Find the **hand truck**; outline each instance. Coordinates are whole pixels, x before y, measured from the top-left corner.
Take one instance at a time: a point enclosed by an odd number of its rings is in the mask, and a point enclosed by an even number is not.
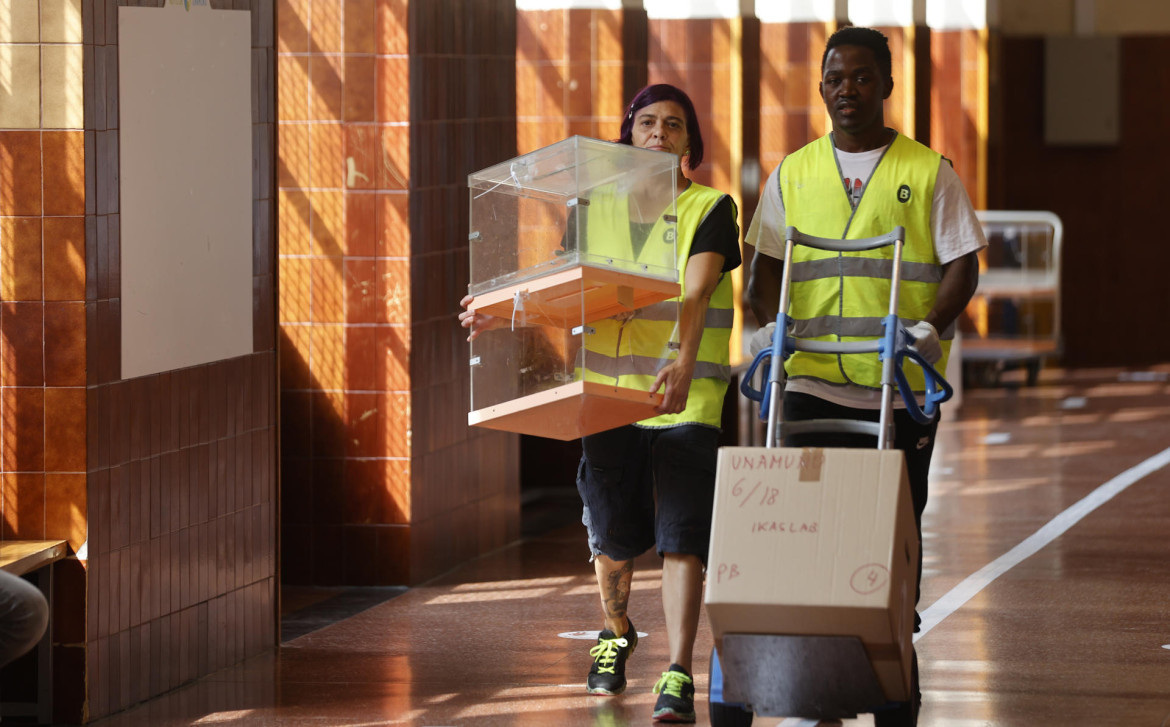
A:
[[[876,436],[878,449],[893,448],[893,392],[896,385],[912,418],[925,425],[938,416],[938,405],[952,397],[952,387],[912,346],[914,341],[897,314],[905,230],[900,226],[883,236],[854,240],[813,237],[789,226],[786,231],[786,245],[778,314],[771,347],[760,351],[743,377],[741,393],[760,404],[760,417],[767,422],[765,448],[778,448],[786,435],[806,433],[852,433]],[[894,714],[899,703],[889,703],[876,679],[860,640],[853,637],[787,636],[728,634],[724,636],[724,659],[712,650],[709,700],[712,727],[748,727],[755,712],[766,716],[809,717],[835,719],[867,712]],[[789,334],[793,320],[788,314],[794,249],[797,244],[833,252],[858,252],[894,245],[889,311],[883,320],[884,334],[876,339],[849,342],[801,340]],[[782,422],[782,394],[785,382],[784,360],[797,351],[837,354],[878,354],[882,366],[879,422],[836,419]],[[923,369],[925,381],[924,405],[919,406],[902,369],[907,357]],[[725,682],[742,684],[736,693],[749,696],[748,704],[724,702]],[[794,684],[769,684],[760,674],[801,674]],[[916,724],[913,707],[896,721],[878,720],[878,724]],[[767,366],[764,385],[758,390],[751,385],[761,364]]]

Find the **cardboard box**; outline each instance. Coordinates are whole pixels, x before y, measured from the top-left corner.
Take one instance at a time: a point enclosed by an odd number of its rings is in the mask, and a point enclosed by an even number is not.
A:
[[[717,647],[725,634],[764,634],[856,637],[861,640],[887,699],[903,701],[909,694],[916,569],[918,542],[903,454],[899,450],[725,447],[719,453],[713,527],[706,582],[706,609]]]

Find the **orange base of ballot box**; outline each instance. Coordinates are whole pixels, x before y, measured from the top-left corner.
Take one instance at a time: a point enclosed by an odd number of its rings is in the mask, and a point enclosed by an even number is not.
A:
[[[566,441],[656,416],[655,407],[661,403],[662,395],[590,382],[580,381],[470,412],[468,416],[469,425],[544,437]]]
[[[681,293],[678,283],[617,270],[579,265],[573,268],[477,295],[469,309],[484,314],[511,320],[518,324],[536,324],[568,329],[676,297]],[[523,311],[515,310],[516,300],[522,301]]]

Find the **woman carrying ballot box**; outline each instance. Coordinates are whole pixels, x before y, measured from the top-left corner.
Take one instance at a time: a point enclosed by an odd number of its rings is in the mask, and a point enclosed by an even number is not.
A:
[[[653,418],[584,437],[577,484],[583,503],[583,517],[602,602],[604,626],[589,653],[593,659],[587,678],[587,692],[598,695],[618,695],[626,688],[626,661],[637,647],[637,632],[628,614],[634,559],[654,546],[663,559],[662,594],[671,662],[653,689],[659,696],[652,716],[659,722],[695,722],[692,653],[698,627],[705,562],[708,550],[722,407],[730,377],[729,347],[734,305],[730,272],[741,264],[736,205],[729,195],[693,182],[682,173],[700,167],[704,143],[693,104],[684,91],[665,83],[642,88],[625,110],[618,143],[674,154],[678,161],[676,216],[678,266],[681,285],[677,329],[642,315],[623,316],[598,326],[588,345],[591,352],[621,349],[622,339],[660,337],[662,346],[677,346],[677,355],[651,374],[650,391],[664,395]],[[461,326],[470,329],[469,341],[499,322],[466,310],[460,314]],[[658,219],[629,219],[629,240],[634,246],[645,244]],[[597,226],[600,209],[590,209],[588,225]],[[468,295],[461,303],[466,309],[473,299]]]

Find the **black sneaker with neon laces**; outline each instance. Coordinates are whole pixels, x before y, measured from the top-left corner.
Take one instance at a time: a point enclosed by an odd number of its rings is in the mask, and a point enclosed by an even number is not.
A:
[[[613,696],[621,693],[626,689],[625,663],[636,647],[638,639],[636,629],[630,620],[627,632],[619,637],[607,629],[600,631],[597,643],[589,652],[594,660],[587,678],[587,692],[591,694]]]
[[[694,708],[694,687],[692,678],[683,667],[673,663],[656,684],[653,691],[659,694],[653,714],[653,720],[661,722],[686,723],[694,723],[696,719]]]

